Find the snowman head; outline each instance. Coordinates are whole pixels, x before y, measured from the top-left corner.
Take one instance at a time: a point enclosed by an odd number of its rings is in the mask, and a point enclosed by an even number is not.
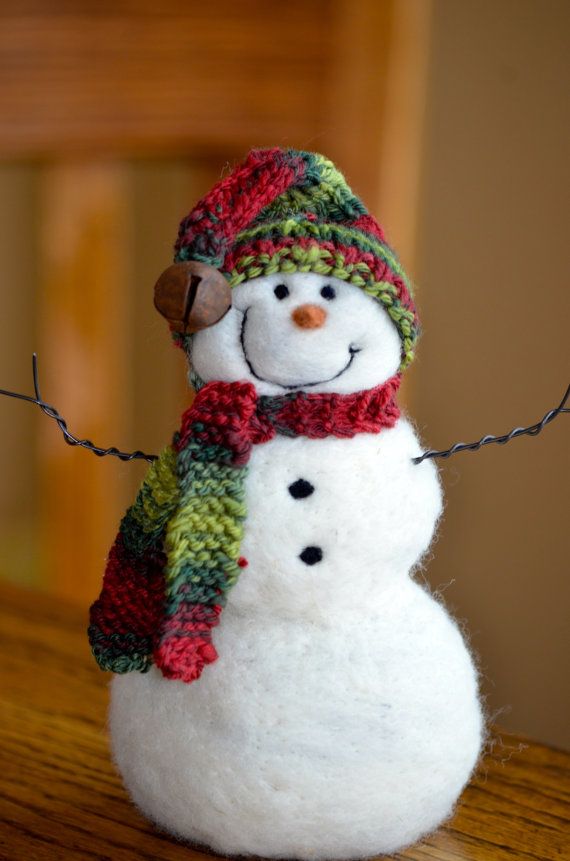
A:
[[[274,274],[243,282],[233,290],[231,308],[219,322],[195,334],[190,345],[190,359],[194,371],[202,381],[220,380],[228,382],[243,380],[252,381],[261,395],[275,395],[293,391],[349,393],[371,388],[386,381],[397,372],[401,361],[401,342],[396,328],[385,310],[358,287],[337,278],[314,273],[293,272]]]
[[[244,163],[217,184],[181,223],[176,249],[176,271],[163,284],[167,301],[156,301],[157,307],[171,322],[176,341],[187,351],[195,375],[202,381],[251,381],[261,395],[277,395],[295,391],[352,393],[377,386],[407,366],[413,357],[419,326],[408,279],[379,226],[331,162],[316,154],[276,148],[252,151]],[[180,308],[172,312],[171,298],[180,295]],[[198,319],[194,319],[194,307],[199,308]],[[173,277],[177,288],[171,291]]]

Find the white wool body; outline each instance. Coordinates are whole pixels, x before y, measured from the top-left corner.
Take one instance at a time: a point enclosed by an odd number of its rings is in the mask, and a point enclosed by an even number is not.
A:
[[[394,428],[345,440],[278,437],[253,449],[246,481],[247,518],[242,551],[248,561],[212,636],[220,657],[191,685],[164,679],[157,669],[113,678],[109,727],[115,759],[134,801],[149,818],[176,835],[223,853],[299,859],[346,859],[396,851],[437,827],[450,813],[478,758],[483,730],[475,668],[459,630],[442,605],[408,575],[430,543],[441,508],[441,491],[433,463],[413,464],[411,458],[422,450],[409,423],[401,419]],[[307,495],[296,499],[289,487],[300,478],[314,489]],[[308,565],[300,557],[306,547],[321,549],[321,559]]]

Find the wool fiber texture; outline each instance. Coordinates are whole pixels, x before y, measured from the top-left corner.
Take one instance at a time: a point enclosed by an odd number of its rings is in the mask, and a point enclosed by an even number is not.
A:
[[[306,859],[354,858],[395,851],[437,828],[450,814],[477,758],[481,732],[474,670],[458,630],[445,613],[415,582],[385,592],[386,613],[348,614],[334,620],[334,628],[282,619],[249,618],[226,609],[218,640],[222,656],[193,686],[167,680],[156,670],[113,678],[110,723],[115,759],[134,800],[144,814],[175,835],[208,846],[219,853]]]
[[[194,335],[191,348],[192,367],[202,380],[246,380],[253,382],[261,395],[276,395],[288,390],[345,394],[370,389],[392,377],[399,370],[401,346],[397,331],[384,309],[357,287],[334,278],[311,273],[293,272],[261,277],[234,288],[232,307],[219,323]],[[319,307],[327,314],[325,324],[309,333],[293,324],[292,311],[307,305]],[[334,299],[324,299],[320,292],[328,287],[334,289]],[[279,286],[287,287],[287,296],[279,300],[275,292]]]
[[[441,490],[434,462],[412,463],[423,450],[410,423],[400,416],[395,397],[402,373],[414,356],[420,326],[409,280],[379,225],[331,162],[317,154],[275,148],[255,151],[207,194],[180,224],[175,260],[199,260],[218,268],[232,288],[232,306],[218,323],[193,335],[174,335],[191,360],[191,379],[201,391],[171,452],[154,468],[128,516],[110,562],[108,592],[96,606],[94,643],[116,672],[111,685],[110,731],[114,758],[133,799],[146,816],[175,835],[223,854],[316,861],[353,859],[397,851],[438,827],[450,814],[477,761],[483,736],[476,669],[459,629],[442,604],[412,578],[430,543],[442,508]],[[160,647],[150,654],[155,635],[152,612],[161,613],[161,575],[168,617]],[[127,640],[130,607],[139,613],[140,628]],[[224,528],[233,539],[230,546],[220,540]],[[144,602],[137,586],[152,589]],[[166,667],[164,646],[175,655]],[[305,409],[313,394],[319,405]]]
[[[153,667],[148,674],[133,673],[113,679],[110,724],[115,759],[135,802],[147,816],[176,835],[206,845],[221,853],[304,859],[353,858],[397,850],[437,827],[450,813],[478,758],[482,728],[475,669],[460,633],[444,608],[408,575],[428,545],[441,507],[441,493],[434,464],[413,465],[410,459],[422,450],[409,423],[401,418],[396,427],[350,440],[313,440],[279,437],[254,449],[246,484],[247,518],[242,550],[249,563],[231,592],[215,640],[220,658],[192,685],[166,680]],[[319,563],[307,566],[298,556],[306,546],[320,546],[324,555]],[[315,489],[303,499],[295,499],[288,487],[302,477]]]
[[[289,149],[251,150],[246,160],[223,179],[199,202],[181,223],[175,250],[177,261],[198,260],[220,269],[232,287],[277,273],[313,272],[326,277],[335,277],[362,290],[386,312],[401,337],[401,369],[413,360],[419,325],[410,283],[394,251],[387,243],[382,228],[351,189],[336,166],[322,155]]]

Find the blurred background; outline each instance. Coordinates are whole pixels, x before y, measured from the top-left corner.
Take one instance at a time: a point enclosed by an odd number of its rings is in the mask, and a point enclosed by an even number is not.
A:
[[[0,387],[32,393],[31,353],[39,352],[42,395],[66,417],[73,432],[101,444],[155,452],[169,439],[188,400],[183,363],[151,303],[154,281],[170,261],[178,220],[250,146],[279,145],[322,151],[334,160],[382,223],[415,280],[424,332],[417,360],[406,378],[405,403],[426,443],[437,448],[534,422],[558,402],[570,377],[568,260],[570,5],[566,0],[269,0],[164,0],[159,5],[145,0],[4,0],[0,9]],[[441,466],[447,500],[446,515],[424,575],[468,628],[480,665],[489,710],[502,726],[559,746],[570,746],[569,633],[569,419],[561,417],[540,436],[457,456]],[[0,577],[87,606],[98,594],[107,550],[146,467],[67,448],[54,424],[29,405],[0,398]]]

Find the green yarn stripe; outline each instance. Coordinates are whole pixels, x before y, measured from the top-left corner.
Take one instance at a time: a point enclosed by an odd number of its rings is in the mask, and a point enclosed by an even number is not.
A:
[[[166,603],[166,615],[173,616],[181,604],[225,604],[227,592],[236,582],[241,570],[238,563],[246,515],[245,496],[245,476],[248,469],[228,465],[233,457],[231,450],[219,445],[206,445],[191,438],[188,444],[178,455],[179,497],[177,508],[167,525],[163,544],[168,561],[165,569]],[[199,422],[191,426],[194,434],[200,433],[205,429]]]
[[[281,272],[314,272],[335,277],[359,287],[382,304],[398,329],[402,342],[402,359],[400,370],[404,370],[414,358],[414,346],[419,333],[413,311],[403,306],[398,296],[397,286],[385,281],[376,281],[370,267],[363,261],[347,264],[341,252],[333,253],[316,245],[309,248],[294,246],[282,248],[271,255],[263,253],[256,255],[248,255],[240,259],[235,269],[230,273],[225,273],[232,288],[245,281]]]
[[[255,220],[256,225],[266,222],[278,222],[295,215],[305,215],[309,212],[322,219],[337,221],[354,220],[367,213],[366,207],[348,186],[343,176],[331,161],[320,155],[305,153],[308,170],[305,182],[299,186],[291,187],[263,210]]]
[[[386,262],[392,271],[400,277],[411,293],[411,284],[405,272],[393,250],[378,240],[360,231],[334,223],[328,224],[316,223],[305,220],[299,221],[294,218],[288,218],[281,221],[263,224],[242,232],[236,238],[235,247],[260,239],[273,239],[278,240],[288,236],[296,238],[311,238],[321,242],[328,241],[335,243],[339,241],[343,244],[378,256]]]
[[[167,446],[161,453],[158,459],[152,463],[134,502],[121,521],[120,530],[123,536],[123,542],[126,549],[135,556],[141,555],[148,549],[159,544],[167,523],[178,503],[179,493],[176,469],[176,453],[172,446]]]

